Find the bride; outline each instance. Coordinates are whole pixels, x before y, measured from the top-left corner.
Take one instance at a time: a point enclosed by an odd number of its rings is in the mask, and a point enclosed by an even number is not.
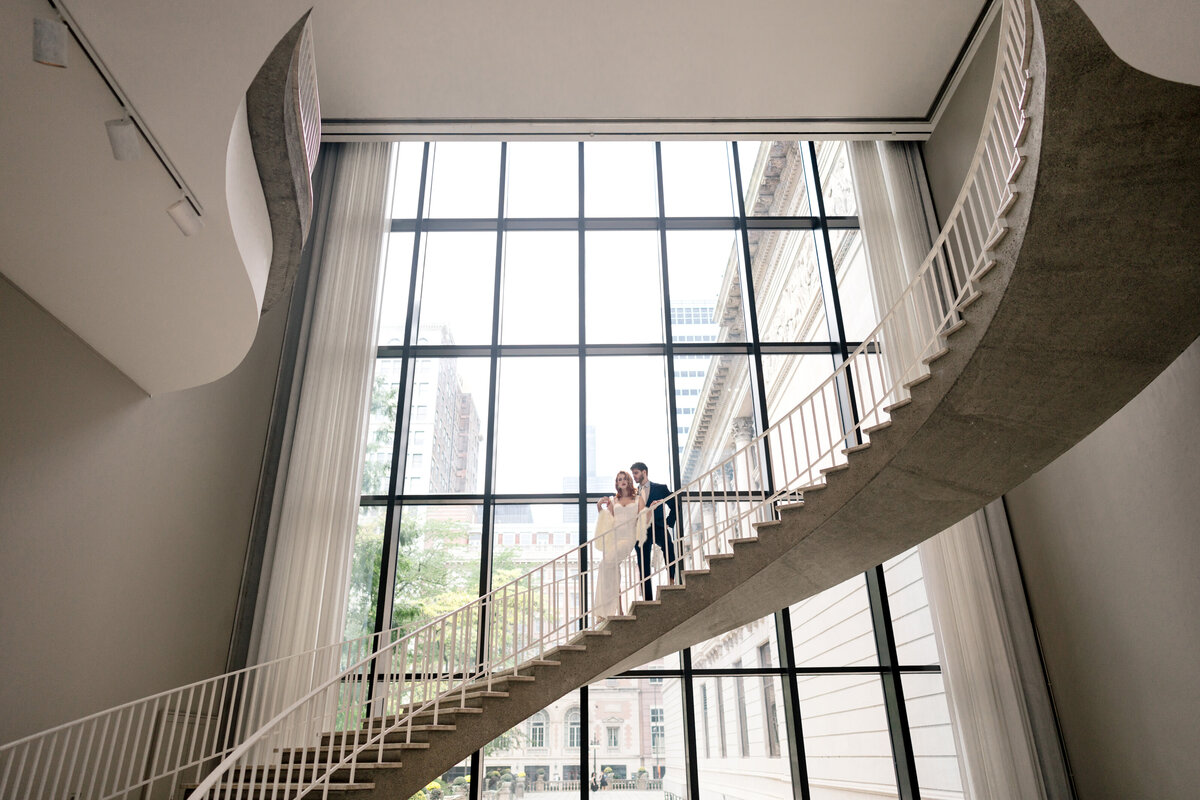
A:
[[[595,552],[603,559],[595,572],[593,609],[597,620],[624,613],[622,599],[621,565],[626,562],[634,547],[644,540],[650,518],[641,495],[636,490],[629,472],[621,471],[616,474],[614,496],[600,499],[596,504],[599,511],[595,532]]]

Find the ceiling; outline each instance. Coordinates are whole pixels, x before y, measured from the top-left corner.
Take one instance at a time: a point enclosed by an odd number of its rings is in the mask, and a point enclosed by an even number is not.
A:
[[[314,28],[322,110],[328,137],[456,135],[719,134],[927,135],[951,73],[980,18],[986,0],[745,0],[739,4],[702,0],[521,0],[502,5],[472,0],[317,0]],[[208,0],[202,3],[155,3],[148,0],[58,0],[157,141],[166,160],[202,209],[205,229],[184,238],[164,210],[182,196],[170,173],[148,150],[138,162],[116,162],[110,154],[103,121],[121,116],[120,105],[78,46],[72,43],[69,69],[46,67],[30,60],[32,18],[51,14],[50,0],[8,0],[0,7],[0,272],[151,395],[202,384],[226,375],[239,363],[254,339],[270,255],[269,225],[239,108],[244,92],[275,43],[308,8],[312,0]]]

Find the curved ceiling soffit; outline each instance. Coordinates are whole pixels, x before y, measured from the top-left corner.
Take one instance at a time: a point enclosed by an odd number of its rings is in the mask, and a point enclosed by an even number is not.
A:
[[[1178,82],[1200,85],[1200,48],[1196,48],[1195,39],[1200,29],[1200,4],[1192,0],[1144,0],[1138,3],[1129,3],[1124,0],[1075,0],[1079,6],[1112,51],[1129,65],[1152,76]]]
[[[263,313],[291,290],[312,218],[313,204],[311,176],[320,134],[320,116],[313,59],[310,10],[304,14],[280,40],[262,66],[246,93],[246,117],[253,154],[269,218],[271,237],[270,261],[264,286],[255,285]]]

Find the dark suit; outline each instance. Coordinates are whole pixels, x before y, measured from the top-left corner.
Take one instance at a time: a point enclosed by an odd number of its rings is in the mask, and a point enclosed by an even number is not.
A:
[[[675,502],[672,498],[654,509],[652,526],[644,542],[635,548],[639,569],[643,578],[643,595],[645,600],[653,600],[653,590],[650,576],[652,568],[652,554],[654,546],[658,546],[662,552],[673,584],[676,576],[675,551],[672,530],[675,523]],[[668,498],[672,491],[665,485],[648,481],[649,492],[643,494],[647,507],[654,502]]]

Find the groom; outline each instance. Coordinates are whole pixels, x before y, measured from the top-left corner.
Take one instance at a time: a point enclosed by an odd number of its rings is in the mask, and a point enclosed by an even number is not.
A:
[[[674,584],[676,575],[675,550],[671,529],[675,523],[675,504],[673,498],[667,499],[671,492],[667,485],[651,482],[648,477],[648,469],[645,463],[639,461],[631,465],[630,471],[634,480],[638,485],[640,494],[647,508],[659,501],[667,500],[654,507],[651,530],[641,545],[634,548],[643,580],[643,594],[645,601],[653,600],[653,591],[651,579],[653,547],[658,545],[669,568],[670,581]],[[663,505],[667,509],[664,517]]]

